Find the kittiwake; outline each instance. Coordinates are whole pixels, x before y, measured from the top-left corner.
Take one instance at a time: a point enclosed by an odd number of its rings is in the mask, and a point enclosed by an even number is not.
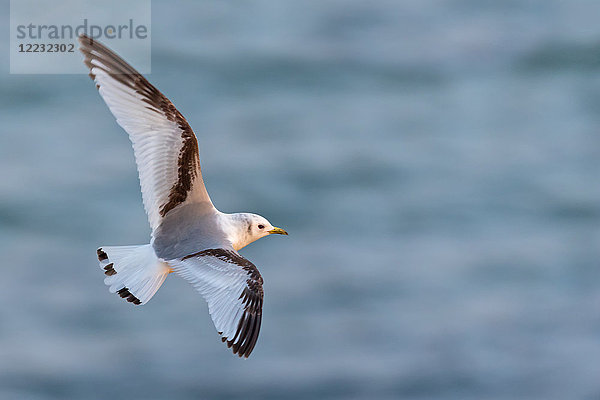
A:
[[[238,250],[262,237],[272,234],[288,235],[285,230],[275,227],[264,217],[249,213],[223,213],[215,208],[205,187],[201,172],[197,139],[186,119],[165,96],[124,60],[101,43],[85,35],[80,35],[79,40],[85,63],[100,94],[119,124],[128,134],[133,146],[141,187],[143,202],[152,231],[150,243],[136,246],[103,246],[97,249],[97,256],[106,276],[105,282],[113,293],[136,305],[146,304],[160,287],[169,273],[174,272],[191,283],[207,302],[210,315],[223,342],[241,357],[248,357],[255,347],[261,324],[263,297],[263,278],[254,264],[239,254]]]

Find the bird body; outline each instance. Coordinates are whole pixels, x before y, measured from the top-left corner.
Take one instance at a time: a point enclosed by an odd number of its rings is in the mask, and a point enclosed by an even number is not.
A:
[[[132,143],[139,175],[143,201],[152,231],[150,244],[134,246],[102,246],[97,251],[98,260],[106,275],[105,282],[111,291],[135,305],[144,304],[150,300],[170,273],[174,272],[191,283],[205,299],[217,331],[236,355],[248,357],[256,345],[262,318],[263,280],[257,268],[236,251],[256,240],[271,234],[288,234],[283,229],[275,227],[261,215],[246,213],[225,214],[215,208],[207,192],[201,172],[197,139],[189,124],[170,101],[122,58],[92,38],[82,35],[79,40],[85,63],[103,99],[121,127],[127,132]]]

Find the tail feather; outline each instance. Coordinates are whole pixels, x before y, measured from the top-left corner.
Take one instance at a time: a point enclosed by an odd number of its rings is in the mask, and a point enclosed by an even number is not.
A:
[[[158,259],[151,244],[134,246],[102,246],[97,251],[98,259],[106,277],[104,281],[111,293],[116,293],[121,297],[136,305],[141,305],[147,303],[160,287],[171,270],[167,264]]]

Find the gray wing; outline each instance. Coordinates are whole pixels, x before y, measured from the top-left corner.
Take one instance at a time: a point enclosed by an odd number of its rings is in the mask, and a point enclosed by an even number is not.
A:
[[[128,134],[133,146],[139,174],[144,205],[153,232],[164,217],[171,211],[182,204],[193,202],[204,204],[209,209],[213,207],[203,181],[200,166],[197,139],[187,121],[169,100],[123,59],[99,42],[82,34],[79,39],[81,52],[85,55],[84,63],[90,69],[90,76],[95,82],[100,94],[119,124]]]
[[[248,357],[256,345],[261,325],[263,297],[263,280],[257,268],[249,261],[233,250],[218,248],[205,250],[189,255],[178,260],[168,260],[169,264],[177,274],[189,281],[208,303],[209,311],[215,326],[222,339],[233,352],[241,357]]]
[[[223,231],[219,223],[219,215],[215,212],[209,211],[201,204],[192,203],[181,205],[165,216],[153,233],[152,244],[158,257],[165,260],[179,259],[202,250],[213,248],[224,248],[233,250],[232,245]]]

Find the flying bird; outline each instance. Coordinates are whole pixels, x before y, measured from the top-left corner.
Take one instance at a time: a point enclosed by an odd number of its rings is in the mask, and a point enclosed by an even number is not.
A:
[[[101,96],[121,127],[126,131],[132,143],[140,181],[144,207],[152,230],[150,244],[134,246],[103,246],[97,249],[98,260],[106,276],[105,282],[111,292],[136,305],[142,305],[148,302],[160,287],[168,275],[173,272],[191,283],[207,302],[210,315],[223,342],[241,357],[248,357],[256,345],[261,325],[263,298],[263,278],[254,264],[239,254],[238,250],[263,237],[273,234],[288,235],[285,230],[274,226],[264,217],[250,213],[223,213],[215,208],[205,187],[201,172],[197,139],[189,124],[173,103],[124,60],[104,45],[85,35],[80,35],[80,50],[85,56],[84,62]]]

